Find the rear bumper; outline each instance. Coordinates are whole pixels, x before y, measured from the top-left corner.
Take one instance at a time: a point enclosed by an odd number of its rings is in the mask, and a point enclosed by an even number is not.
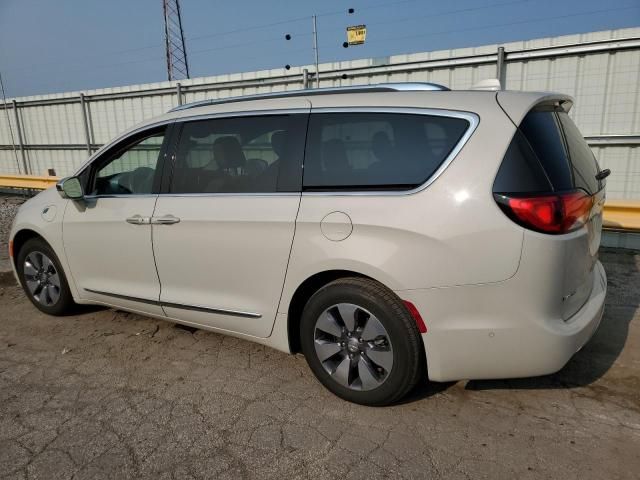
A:
[[[429,379],[436,381],[446,381],[468,379],[492,379],[537,376],[553,373],[561,369],[577,351],[583,347],[596,331],[603,314],[607,283],[605,271],[601,263],[597,261],[592,274],[593,287],[587,301],[573,316],[565,321],[558,315],[554,315],[536,303],[532,292],[517,281],[512,280],[496,284],[421,290],[407,290],[397,292],[401,298],[411,301],[418,307],[429,329],[427,333],[422,335],[427,357]]]

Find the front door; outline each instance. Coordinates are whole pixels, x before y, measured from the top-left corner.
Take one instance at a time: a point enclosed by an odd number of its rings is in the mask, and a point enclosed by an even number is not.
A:
[[[82,299],[105,303],[156,315],[164,315],[159,303],[160,287],[153,256],[150,219],[153,215],[159,186],[159,161],[165,135],[165,128],[161,127],[131,137],[119,143],[93,162],[89,171],[84,173],[86,195],[84,200],[70,202],[65,211],[63,227],[64,246],[71,272]]]
[[[234,117],[185,122],[182,126],[168,191],[159,196],[154,216],[153,241],[158,273],[162,285],[161,302],[168,317],[195,324],[262,337],[270,336],[281,295],[294,233],[296,217],[300,200],[301,173],[308,107],[303,114],[292,113]]]

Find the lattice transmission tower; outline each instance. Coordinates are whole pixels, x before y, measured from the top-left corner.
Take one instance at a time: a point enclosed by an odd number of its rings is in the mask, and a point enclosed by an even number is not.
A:
[[[179,0],[163,0],[165,35],[166,56],[168,80],[177,80],[190,78],[189,70],[180,10]]]

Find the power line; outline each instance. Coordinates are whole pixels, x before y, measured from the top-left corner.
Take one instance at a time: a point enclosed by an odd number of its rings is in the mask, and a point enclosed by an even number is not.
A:
[[[401,23],[407,21],[429,18],[429,19],[434,18],[475,11],[484,10],[488,8],[494,8],[526,3],[527,3],[533,0],[514,0],[505,2],[491,4],[479,7],[471,7],[447,11],[446,12],[430,13],[425,15],[405,17],[403,18],[380,22],[368,22],[368,25],[388,25],[396,23]]]
[[[430,13],[426,15],[414,16],[391,20],[378,22],[367,22],[368,27],[381,25],[382,26],[414,20],[419,20],[419,19],[440,17],[473,11],[484,10],[488,8],[500,7],[526,3],[533,0],[515,0],[513,1],[485,5],[481,7],[471,7],[443,12],[435,13]],[[335,28],[323,29],[321,33],[332,32],[344,32],[344,27],[337,27]],[[390,4],[397,3],[404,3],[418,1],[416,0],[403,0],[399,2],[393,2]],[[310,35],[309,33],[303,34],[292,34],[296,36],[305,35]]]
[[[400,40],[412,38],[419,38],[453,33],[457,33],[492,28],[505,26],[518,25],[567,18],[616,11],[620,11],[634,9],[640,9],[638,6],[629,6],[627,7],[602,9],[586,12],[566,14],[567,15],[556,15],[534,19],[530,19],[521,21],[512,21],[505,23],[494,24],[477,27],[471,27],[462,29],[450,30],[445,30],[437,32],[431,32],[427,33],[402,36],[398,36],[379,38],[366,42],[369,43],[376,43],[391,40]]]
[[[506,26],[540,22],[545,21],[600,13],[633,9],[639,7],[633,6],[603,9],[564,15],[556,15],[520,21],[494,24],[483,26],[452,30],[450,29],[440,31],[401,36],[390,36],[368,40],[367,44],[397,40],[426,37]],[[532,0],[519,0],[493,4],[482,7],[474,7],[430,14],[418,17],[414,16],[409,18],[397,19],[381,22],[373,22],[368,25],[384,25],[406,21],[410,19],[437,17],[459,13],[466,11],[473,11],[481,9],[501,7],[513,4],[524,3]],[[191,55],[199,55],[210,52],[244,47],[283,40],[282,35],[265,39],[261,39],[230,45],[224,45],[203,49],[190,51]],[[107,64],[101,64],[90,68],[95,69],[109,68],[122,65],[155,62],[161,61],[163,57],[159,56]],[[233,32],[246,31],[247,29],[260,28],[288,23],[302,19],[309,20],[308,16],[271,23],[256,27],[249,27],[226,32]],[[412,2],[418,0],[404,0],[396,2],[386,2],[368,8],[374,8]],[[283,54],[290,54],[308,50],[307,47],[295,50],[282,51]],[[238,57],[244,59],[263,58],[262,54],[249,57],[244,56]],[[293,33],[294,36],[310,36],[309,32]],[[324,48],[329,48],[335,45],[334,41],[320,46]],[[150,46],[127,50],[130,52],[150,48]],[[337,12],[325,12],[317,16],[326,16]],[[342,30],[340,27],[335,29],[324,30],[322,32]],[[87,71],[85,63],[81,68],[75,70]],[[345,13],[341,11],[337,13]]]
[[[613,11],[618,11],[639,8],[634,6],[617,8],[597,10],[587,12],[575,13],[560,16],[556,15],[543,17],[515,22],[510,22],[453,30],[449,29],[431,33],[411,35],[400,37],[385,37],[366,42],[368,43],[385,42],[395,39],[416,38],[426,36],[433,36],[477,30],[513,25],[542,22],[550,20],[575,17]],[[216,47],[195,52],[199,54],[232,47],[228,46],[226,47]],[[290,54],[309,50],[305,47],[292,51],[287,52]],[[522,0],[515,2],[506,2],[502,4],[495,4],[495,6],[500,6],[508,4],[522,3]],[[336,44],[328,42],[320,46],[324,48],[329,48]],[[248,43],[234,45],[233,47],[245,46],[255,43],[256,42],[246,42]],[[388,23],[395,23],[396,20],[388,22],[378,22],[379,26]],[[269,41],[280,40],[280,37],[259,42],[262,43]],[[262,58],[262,56],[253,56],[248,58]],[[475,8],[464,10],[477,10]],[[329,63],[336,60],[328,60]]]
[[[212,38],[250,31],[259,30],[271,27],[309,20],[310,15],[306,15],[268,23],[260,24],[207,34],[191,36],[186,35],[185,40],[190,42],[199,41]],[[126,49],[100,53],[99,56],[107,56],[118,55],[146,50],[163,48],[166,44],[160,43]],[[510,2],[488,5],[481,7],[473,7],[467,9],[436,13],[431,13],[428,17],[440,16],[458,13],[462,11],[477,10],[497,7],[514,3],[522,3],[532,1],[530,0],[519,0],[514,2]],[[415,3],[422,0],[399,0],[390,2],[383,2],[358,8],[358,12],[372,10],[390,6],[411,3]],[[83,63],[84,66],[86,60],[92,60],[96,59],[96,54],[91,56],[73,57],[65,64],[76,63]],[[324,12],[317,14],[317,17],[324,17],[333,16],[346,13],[344,9]],[[65,60],[53,60],[39,64],[39,66],[54,65],[61,65]],[[9,71],[24,70],[29,70],[33,69],[33,65],[16,66]],[[337,31],[343,29],[332,29],[327,31]],[[252,43],[261,43],[260,39]],[[298,36],[311,34],[297,34]]]
[[[202,35],[191,36],[186,36],[185,39],[190,42],[195,41],[238,33],[266,28],[285,24],[303,20],[308,20],[311,16],[304,16],[265,24],[261,24],[253,26]],[[157,43],[144,46],[121,50],[100,53],[101,56],[106,56],[117,55],[152,49],[159,49],[166,46],[162,43]],[[89,59],[95,59],[97,55],[90,55],[92,56],[75,57],[70,60],[75,63]],[[11,71],[32,69],[34,65],[25,65],[12,68]],[[53,60],[45,63],[41,63],[38,65],[46,65],[53,64],[60,65],[60,60]],[[254,43],[260,43],[259,40]]]

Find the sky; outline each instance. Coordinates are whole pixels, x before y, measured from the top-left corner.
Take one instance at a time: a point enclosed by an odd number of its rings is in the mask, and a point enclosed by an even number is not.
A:
[[[320,63],[491,44],[576,33],[640,26],[640,0],[451,0],[446,2],[427,0],[326,0],[322,1],[290,0],[181,0],[181,5],[191,77],[240,72],[313,63],[311,15],[317,14]],[[0,71],[8,98],[13,97],[163,81],[167,79],[164,40],[162,0],[0,0]],[[367,40],[365,45],[343,48],[347,25],[367,24]],[[351,15],[346,12],[349,7],[356,11]],[[285,33],[293,37],[285,41]]]

